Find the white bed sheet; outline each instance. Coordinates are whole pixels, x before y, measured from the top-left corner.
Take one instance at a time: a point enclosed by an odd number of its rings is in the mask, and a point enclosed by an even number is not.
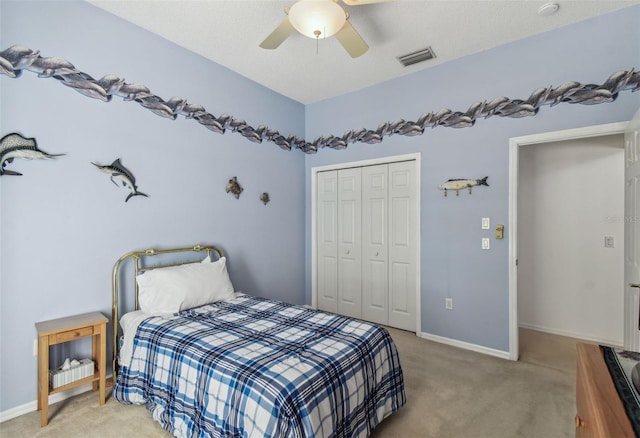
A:
[[[119,366],[129,366],[133,352],[133,343],[137,327],[141,324],[143,320],[149,317],[150,315],[140,310],[125,313],[120,320],[120,325],[123,333],[120,346],[118,362]]]

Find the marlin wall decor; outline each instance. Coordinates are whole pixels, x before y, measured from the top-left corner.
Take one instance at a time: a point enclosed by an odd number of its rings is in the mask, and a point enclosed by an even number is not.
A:
[[[122,186],[127,188],[130,192],[124,201],[126,202],[134,196],[141,196],[148,197],[148,195],[138,191],[135,178],[129,170],[121,164],[120,158],[118,158],[109,165],[102,165],[91,162],[100,171],[110,176],[111,181],[118,187]]]
[[[0,176],[5,175],[10,175],[21,176],[22,174],[18,172],[6,169],[8,163],[12,163],[16,157],[29,160],[36,159],[45,159],[49,160],[65,154],[49,154],[39,149],[35,138],[26,138],[17,133],[11,133],[0,138]]]
[[[225,114],[215,117],[202,106],[188,103],[184,98],[174,97],[166,101],[153,93],[145,86],[140,84],[129,84],[115,75],[107,75],[97,80],[86,73],[80,71],[65,59],[50,57],[41,57],[39,51],[18,45],[14,45],[0,52],[0,73],[17,79],[25,69],[43,78],[51,77],[86,96],[108,102],[115,95],[127,101],[134,101],[160,116],[175,120],[179,114],[188,119],[193,119],[211,131],[223,134],[228,130],[239,133],[252,142],[259,143],[266,140],[274,143],[284,150],[298,149],[306,153],[315,153],[321,148],[345,149],[350,143],[361,142],[371,144],[380,143],[384,137],[394,135],[416,136],[424,133],[425,129],[440,126],[460,128],[473,126],[478,118],[487,118],[494,116],[518,118],[536,115],[541,106],[563,103],[591,105],[615,101],[620,91],[640,89],[640,73],[632,69],[613,73],[601,85],[587,84],[571,81],[554,88],[550,86],[534,90],[527,99],[510,99],[506,97],[499,97],[490,101],[476,102],[465,111],[454,111],[447,109],[423,114],[415,121],[399,120],[381,123],[375,131],[363,128],[346,131],[342,136],[328,135],[317,137],[312,143],[294,135],[284,136],[278,130],[262,125],[254,128],[241,119]]]

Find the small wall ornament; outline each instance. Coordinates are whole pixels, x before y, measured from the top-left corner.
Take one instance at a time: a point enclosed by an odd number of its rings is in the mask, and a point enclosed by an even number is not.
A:
[[[110,176],[111,181],[118,187],[121,185],[131,191],[124,201],[127,202],[132,196],[141,196],[148,197],[148,195],[137,190],[136,181],[132,173],[125,167],[121,163],[120,158],[119,158],[109,165],[102,165],[95,163],[90,163],[95,166],[102,172]]]
[[[445,182],[439,186],[439,189],[444,190],[444,196],[446,197],[450,189],[456,191],[456,196],[459,196],[459,191],[463,189],[467,188],[470,194],[472,194],[472,186],[478,186],[482,185],[487,187],[490,185],[487,182],[488,176],[478,180],[464,179],[450,179]]]
[[[26,138],[17,133],[11,133],[1,138],[0,141],[0,175],[10,175],[21,176],[22,174],[18,172],[6,169],[8,163],[12,163],[15,158],[20,158],[29,160],[36,159],[45,159],[49,160],[65,154],[49,154],[39,149],[35,138]]]
[[[237,176],[233,176],[229,181],[225,188],[225,189],[227,193],[231,193],[236,199],[239,199],[240,195],[244,189],[243,189],[237,181]]]
[[[259,199],[263,202],[264,205],[268,205],[267,204],[270,200],[269,195],[267,192],[263,192],[265,193],[262,193]]]

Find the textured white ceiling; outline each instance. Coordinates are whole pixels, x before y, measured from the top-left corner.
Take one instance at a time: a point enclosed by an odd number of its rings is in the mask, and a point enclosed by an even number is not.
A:
[[[351,15],[350,22],[370,46],[369,52],[353,60],[334,38],[318,41],[316,54],[316,41],[295,33],[276,50],[261,49],[258,45],[285,17],[283,9],[295,1],[255,0],[209,1],[179,0],[86,0],[91,3],[230,69],[275,91],[305,104],[336,96],[532,35],[636,4],[640,4],[640,0],[558,0],[560,8],[556,14],[546,17],[538,15],[537,9],[548,1],[528,0],[465,0],[413,1],[401,0],[349,7],[339,2]],[[395,58],[431,45],[436,55],[436,59],[404,68]]]

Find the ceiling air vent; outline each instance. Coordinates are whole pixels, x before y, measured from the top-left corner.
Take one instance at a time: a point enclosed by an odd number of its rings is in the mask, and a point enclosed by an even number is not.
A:
[[[427,47],[427,48],[411,53],[401,56],[397,58],[402,65],[406,67],[414,64],[432,59],[436,57],[436,56],[431,47]]]

